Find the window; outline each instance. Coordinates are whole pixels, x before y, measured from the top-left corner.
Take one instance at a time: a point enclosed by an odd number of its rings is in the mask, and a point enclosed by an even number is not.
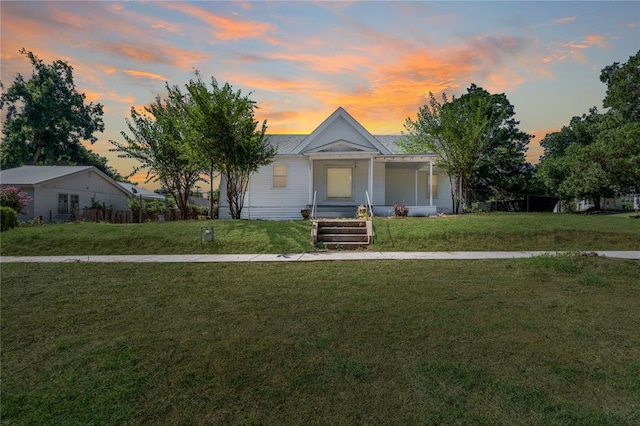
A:
[[[79,209],[79,195],[75,194],[58,194],[58,215],[66,215],[70,214],[70,208]]]
[[[273,188],[283,188],[287,186],[287,165],[283,164],[277,164],[273,166]]]
[[[431,193],[427,192],[427,197],[428,199],[430,195],[433,199],[438,198],[438,175],[433,173],[432,178],[432,182],[430,192]],[[427,173],[427,191],[429,191],[429,176]]]
[[[327,168],[327,198],[352,199],[352,168],[336,168]]]
[[[59,194],[58,197],[58,214],[69,214],[69,198],[68,194]]]
[[[79,212],[79,195],[75,194],[71,194],[73,195],[70,195],[70,209],[77,215]]]

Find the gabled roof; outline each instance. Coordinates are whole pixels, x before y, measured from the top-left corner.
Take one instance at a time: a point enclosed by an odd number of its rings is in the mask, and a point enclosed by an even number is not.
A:
[[[105,180],[117,190],[129,195],[129,192],[115,181],[94,166],[23,166],[0,171],[0,184],[5,185],[27,186],[32,185],[39,185],[65,178],[88,171],[94,172],[98,176]]]
[[[342,152],[349,153],[365,153],[378,152],[383,156],[406,155],[398,143],[406,137],[400,134],[394,135],[372,135],[349,114],[344,108],[340,107],[309,135],[299,134],[268,134],[268,143],[277,149],[277,155],[294,155],[313,154],[327,152],[338,153]],[[333,133],[330,131],[333,126]]]
[[[79,173],[94,168],[93,166],[22,166],[16,168],[8,169],[0,171],[0,183],[4,185],[35,185]]]
[[[292,154],[302,154],[308,151],[316,151],[323,146],[328,145],[343,139],[349,138],[348,142],[352,144],[361,146],[365,150],[375,149],[382,154],[390,154],[387,148],[383,145],[345,110],[341,107],[339,107],[308,136],[301,141],[298,146],[293,149]],[[341,132],[340,135],[331,132],[338,128]]]

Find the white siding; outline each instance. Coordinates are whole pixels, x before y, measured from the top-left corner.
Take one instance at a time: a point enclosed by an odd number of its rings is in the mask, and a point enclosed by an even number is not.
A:
[[[385,184],[386,164],[382,162],[374,162],[373,169],[374,178],[373,180],[373,184],[372,205],[385,205],[385,193],[386,195]]]
[[[306,150],[312,150],[339,140],[344,140],[363,147],[364,148],[375,148],[366,137],[359,132],[343,118],[339,116],[331,125],[319,134],[316,137],[310,145],[306,147]]]
[[[244,205],[241,216],[242,219],[271,219],[280,220],[301,219],[301,210],[308,205],[309,193],[309,162],[306,158],[298,157],[276,157],[274,162],[261,168],[251,176],[249,187],[245,197]],[[273,187],[273,164],[282,164],[287,165],[287,186],[283,188],[279,187]],[[218,215],[222,219],[230,219],[229,206],[226,197],[226,180],[222,177],[220,185],[220,199]]]

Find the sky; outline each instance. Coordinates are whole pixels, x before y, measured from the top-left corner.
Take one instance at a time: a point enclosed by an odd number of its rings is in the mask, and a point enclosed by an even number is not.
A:
[[[105,132],[97,134],[99,140],[88,148],[108,158],[111,166],[127,176],[136,164],[131,160],[118,159],[109,140],[121,141],[131,107],[140,109],[166,93],[165,84],[184,86],[198,69],[207,82],[212,77],[250,94],[258,106],[257,119],[267,119],[268,133],[310,133],[340,105],[373,134],[400,134],[407,118],[415,118],[419,108],[427,102],[429,92],[460,96],[473,83],[493,93],[505,93],[515,110],[520,129],[535,136],[526,157],[535,163],[542,152],[538,141],[596,105],[601,109],[607,88],[599,79],[601,69],[615,62],[624,63],[640,49],[640,1],[506,2],[357,1],[345,2],[309,1],[195,1],[191,2],[137,1],[4,1],[0,2],[0,79],[6,88],[19,72],[26,77],[31,74],[30,62],[19,52],[22,47],[49,63],[60,58],[73,66],[77,90],[86,94],[88,101],[104,105]],[[132,180],[141,182],[145,174],[132,176]]]

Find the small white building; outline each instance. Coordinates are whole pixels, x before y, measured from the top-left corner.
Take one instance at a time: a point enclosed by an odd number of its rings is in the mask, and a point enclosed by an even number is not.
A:
[[[14,186],[30,195],[33,200],[18,216],[19,220],[23,221],[40,218],[46,222],[56,222],[69,221],[73,216],[74,208],[77,218],[84,207],[90,207],[95,204],[104,205],[115,210],[128,210],[128,201],[131,194],[115,181],[98,169],[92,166],[23,166],[18,168],[8,169],[0,171],[0,185]]]
[[[403,135],[372,135],[345,110],[340,107],[325,120],[309,135],[269,135],[268,140],[277,150],[273,163],[262,167],[251,176],[242,211],[242,219],[300,219],[302,209],[316,205],[317,217],[353,217],[356,213],[357,206],[371,204],[374,214],[380,216],[392,216],[394,203],[402,203],[409,207],[409,216],[429,216],[440,212],[451,213],[453,209],[449,179],[445,173],[434,166],[437,154],[403,154],[397,144]],[[220,193],[219,218],[230,218],[229,208],[224,191]],[[224,176],[221,181],[221,188],[225,188]]]

